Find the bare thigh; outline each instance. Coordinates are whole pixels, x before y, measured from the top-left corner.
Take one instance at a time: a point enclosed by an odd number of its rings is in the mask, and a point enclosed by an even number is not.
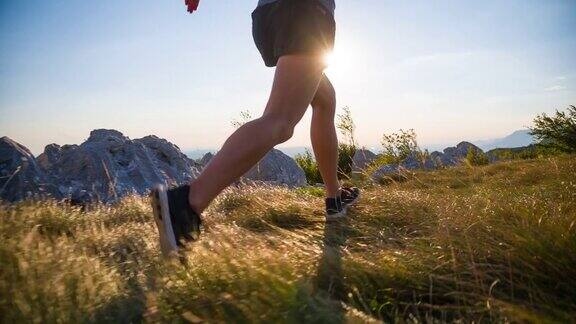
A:
[[[293,128],[301,119],[316,93],[323,75],[324,64],[318,57],[306,55],[288,55],[280,58],[277,65],[273,86],[271,92],[263,117],[282,121]]]

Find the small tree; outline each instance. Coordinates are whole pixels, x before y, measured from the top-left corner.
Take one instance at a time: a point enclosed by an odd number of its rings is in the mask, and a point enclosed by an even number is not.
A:
[[[350,108],[346,106],[343,109],[343,113],[338,115],[338,121],[336,126],[340,131],[344,138],[347,144],[356,147],[355,134],[356,127],[351,114]]]
[[[565,113],[557,110],[554,116],[549,116],[544,113],[536,117],[533,122],[534,124],[530,129],[533,136],[540,140],[542,145],[558,149],[565,152],[576,152],[576,106],[571,105]]]
[[[381,156],[381,162],[386,164],[399,163],[406,159],[413,152],[417,153],[422,157],[426,154],[419,147],[417,141],[417,135],[413,129],[405,130],[400,129],[398,133],[383,134],[381,144],[383,148],[383,152]]]
[[[488,165],[489,161],[488,157],[483,152],[470,147],[467,153],[466,159],[469,164],[473,166]]]

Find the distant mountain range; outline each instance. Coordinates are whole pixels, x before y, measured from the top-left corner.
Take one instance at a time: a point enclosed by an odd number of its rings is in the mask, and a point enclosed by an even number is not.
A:
[[[534,137],[530,133],[529,129],[524,129],[522,130],[518,130],[509,135],[502,138],[487,140],[483,140],[473,141],[472,143],[476,145],[485,151],[497,148],[514,148],[518,147],[527,146],[534,143],[535,141]]]
[[[206,153],[214,153],[218,150],[214,149],[193,149],[195,150],[190,150],[184,151],[184,154],[186,154],[188,158],[195,160],[201,159]]]
[[[293,158],[297,155],[302,154],[307,150],[311,151],[311,147],[277,147],[277,149],[281,151],[285,154]],[[188,150],[183,152],[191,159],[196,160],[200,159],[207,153],[216,153],[217,149],[195,149],[193,150]]]
[[[488,151],[497,148],[513,148],[527,146],[534,143],[534,138],[530,134],[528,129],[514,131],[513,133],[502,138],[483,140],[469,141],[479,147],[484,151]],[[287,155],[293,158],[298,154],[303,154],[307,150],[312,152],[312,148],[303,146],[301,147],[279,147],[278,149]],[[184,152],[190,159],[197,160],[202,158],[207,152],[215,153],[217,149],[195,149],[193,150],[189,150]],[[430,150],[429,151],[441,150],[451,144],[446,143],[442,143],[431,145],[422,147]],[[378,147],[368,147],[368,149],[378,152],[380,148]]]

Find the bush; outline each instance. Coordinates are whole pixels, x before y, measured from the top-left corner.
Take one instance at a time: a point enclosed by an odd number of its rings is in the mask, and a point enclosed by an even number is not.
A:
[[[541,144],[547,146],[558,149],[565,152],[576,152],[576,107],[572,105],[568,108],[567,112],[556,111],[555,116],[547,116],[546,114],[538,115],[534,120],[534,125],[531,129],[531,134],[541,141]]]
[[[340,179],[349,179],[351,175],[352,171],[353,162],[353,158],[356,152],[356,146],[340,143],[338,149],[338,175]]]
[[[488,157],[483,152],[470,147],[467,154],[466,159],[466,160],[470,165],[474,166],[487,165],[489,162]]]
[[[519,160],[534,159],[538,158],[554,156],[563,153],[556,148],[551,147],[539,144],[533,144],[525,147],[513,148],[499,148],[488,151],[485,155],[489,156],[495,160]]]
[[[400,129],[398,133],[383,134],[381,142],[382,148],[382,152],[378,157],[366,170],[369,175],[371,173],[383,165],[394,164],[399,164],[406,160],[411,155],[415,155],[421,166],[421,168],[429,157],[429,152],[420,148],[417,142],[417,135],[413,129],[406,130]]]
[[[322,178],[316,162],[313,157],[310,151],[306,150],[305,153],[296,155],[295,158],[296,163],[303,169],[307,180],[307,184],[314,185],[318,183],[324,183]]]
[[[406,159],[412,152],[422,152],[417,143],[417,135],[413,129],[405,130],[400,129],[398,133],[383,134],[381,143],[383,148],[382,156],[382,160],[388,163],[399,163]]]

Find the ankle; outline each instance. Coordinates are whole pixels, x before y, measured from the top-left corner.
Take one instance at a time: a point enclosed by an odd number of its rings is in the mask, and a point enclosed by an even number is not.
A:
[[[198,214],[200,214],[206,209],[207,205],[207,204],[203,203],[200,194],[199,196],[200,191],[194,188],[196,187],[191,183],[189,188],[188,201],[189,206]]]
[[[334,186],[330,187],[326,186],[325,189],[325,194],[326,198],[335,198],[340,197],[340,187],[338,186]]]
[[[340,191],[338,190],[336,191],[332,191],[330,192],[326,191],[325,198],[336,198],[340,197]]]

